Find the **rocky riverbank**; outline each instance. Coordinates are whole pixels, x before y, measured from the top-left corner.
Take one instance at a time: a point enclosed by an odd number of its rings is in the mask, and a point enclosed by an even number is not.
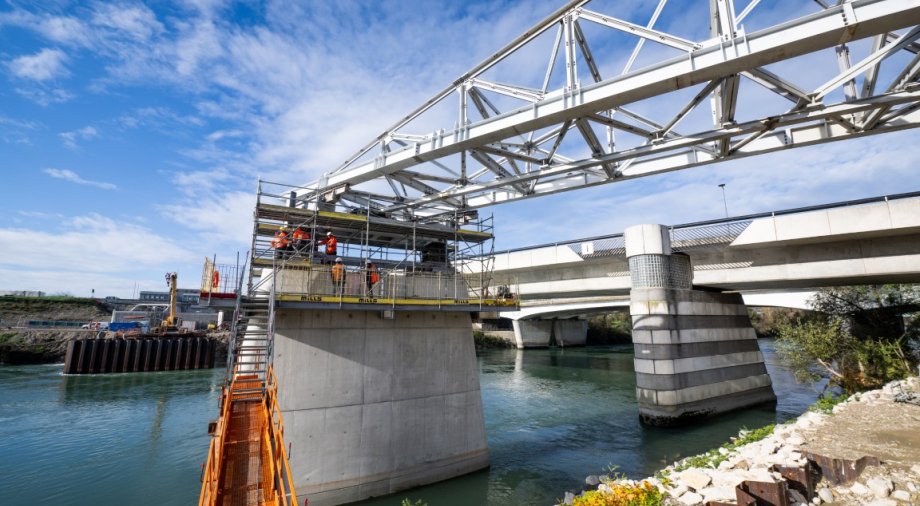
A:
[[[76,330],[72,331],[11,329],[9,330],[0,330],[0,365],[15,365],[63,362],[68,342],[77,338],[94,336],[95,332]]]
[[[828,414],[809,412],[786,424],[740,434],[737,441],[702,455],[683,459],[642,481],[591,476],[586,479],[589,491],[577,495],[566,493],[565,503],[577,505],[626,505],[632,502],[616,502],[615,496],[623,490],[653,487],[661,494],[661,500],[635,503],[677,505],[736,504],[737,486],[749,490],[764,489],[785,494],[775,504],[803,505],[807,504],[892,506],[920,504],[920,404],[920,377],[888,383],[881,389],[854,395],[833,407]],[[811,472],[815,481],[803,487],[789,476],[792,469],[803,470],[802,477]],[[853,480],[857,460],[867,456],[865,469]],[[831,471],[832,465],[838,465],[838,474]],[[841,476],[848,467],[849,476]]]
[[[72,340],[80,338],[88,338],[97,336],[97,331],[75,330],[71,331],[49,330],[35,330],[14,329],[10,330],[0,330],[0,365],[19,365],[64,362],[68,343]],[[229,340],[229,332],[209,332],[208,337],[217,339],[219,343],[215,351],[218,363],[222,363],[227,351],[227,344]],[[106,333],[106,338],[112,339],[116,336],[112,333]]]

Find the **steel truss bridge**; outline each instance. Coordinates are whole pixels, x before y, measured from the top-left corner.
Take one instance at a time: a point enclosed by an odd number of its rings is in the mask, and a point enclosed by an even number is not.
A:
[[[800,0],[815,12],[748,33],[743,24],[774,3],[748,0],[741,11],[729,0],[703,0],[702,8],[688,9],[693,2],[660,0],[644,24],[593,10],[588,0],[571,1],[463,75],[372,140],[344,162],[298,192],[297,199],[303,206],[361,208],[393,218],[427,221],[450,221],[481,207],[787,149],[912,128],[920,125],[920,25],[920,0]],[[662,12],[709,14],[683,30],[709,36],[696,41],[655,28]],[[623,67],[609,73],[610,62],[623,60],[623,48],[633,48]],[[795,82],[805,80],[823,83],[809,88]],[[850,57],[859,48],[864,58]]]

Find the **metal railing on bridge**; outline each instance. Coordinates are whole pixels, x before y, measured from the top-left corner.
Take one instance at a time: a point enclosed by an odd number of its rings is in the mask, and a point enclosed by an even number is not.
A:
[[[920,196],[920,192],[905,193],[796,208],[778,211],[758,213],[723,219],[710,220],[677,225],[669,227],[672,250],[679,252],[721,247],[731,243],[756,219],[815,211],[855,206],[915,197]],[[510,249],[494,252],[496,256],[547,248],[565,246],[584,259],[603,257],[625,257],[625,241],[623,233],[584,238]]]

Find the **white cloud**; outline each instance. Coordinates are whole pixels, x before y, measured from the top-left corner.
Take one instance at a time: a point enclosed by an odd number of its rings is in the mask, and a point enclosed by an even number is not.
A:
[[[116,185],[112,183],[87,180],[82,178],[77,174],[71,170],[63,169],[48,168],[43,170],[43,172],[54,178],[61,179],[78,184],[97,187],[102,189],[109,190],[117,189]]]
[[[71,17],[63,17],[49,16],[38,19],[33,18],[32,22],[35,22],[38,31],[50,40],[70,45],[85,46],[89,45],[90,37],[89,31],[85,24],[77,18]]]
[[[53,219],[51,218],[61,219],[65,217],[62,214],[56,213],[50,213],[39,211],[32,211],[20,210],[16,213],[22,216],[30,218],[45,219]]]
[[[199,256],[174,240],[159,235],[150,229],[127,221],[119,221],[97,214],[88,214],[66,220],[60,230],[45,231],[23,228],[0,228],[0,251],[4,251],[0,264],[0,288],[26,287],[51,293],[64,292],[87,296],[93,287],[98,295],[116,295],[129,296],[135,280],[140,280],[143,286],[160,288],[159,276],[153,276],[150,272],[180,270],[182,286],[196,287],[200,275]],[[35,244],[47,245],[41,255],[35,255]]]
[[[16,88],[16,93],[23,97],[28,99],[44,107],[51,104],[64,103],[74,98],[74,95],[66,90],[58,88],[53,88],[47,89],[38,86],[30,88]]]
[[[8,65],[12,73],[19,78],[43,81],[65,76],[68,74],[65,64],[67,58],[65,53],[58,49],[45,48],[33,55],[23,56],[14,59]]]
[[[158,21],[154,12],[144,5],[123,6],[112,4],[97,5],[97,9],[93,16],[93,21],[95,25],[118,31],[132,38],[143,41],[163,32],[165,27]]]
[[[255,192],[236,191],[232,192],[214,191],[209,187],[199,190],[194,199],[188,202],[158,206],[159,214],[165,218],[176,222],[196,231],[196,236],[209,243],[213,248],[230,249],[248,249],[251,242],[251,227],[253,210],[255,206]]]
[[[94,126],[86,126],[85,127],[71,131],[59,133],[59,135],[63,140],[65,146],[72,149],[77,147],[77,141],[82,140],[89,140],[99,137],[99,132]]]

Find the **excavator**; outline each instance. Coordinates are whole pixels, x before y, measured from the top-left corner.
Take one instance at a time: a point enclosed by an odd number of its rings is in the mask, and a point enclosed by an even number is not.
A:
[[[169,305],[167,318],[161,321],[160,326],[156,329],[155,333],[163,335],[180,334],[179,324],[180,324],[177,314],[178,291],[177,286],[177,272],[168,272],[165,276],[169,289]]]

